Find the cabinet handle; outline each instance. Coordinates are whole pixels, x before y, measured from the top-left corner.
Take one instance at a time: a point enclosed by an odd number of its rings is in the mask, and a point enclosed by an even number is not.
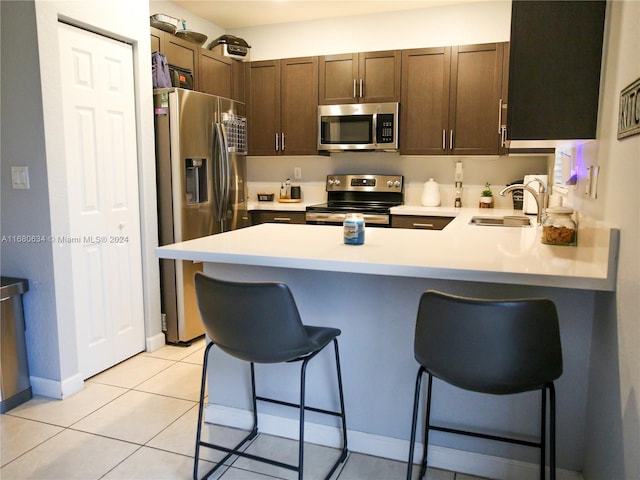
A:
[[[285,149],[285,135],[283,131],[281,134],[281,150],[284,151]]]
[[[417,223],[413,223],[412,226],[415,228],[423,228],[432,229],[434,228],[434,224]]]
[[[356,98],[357,98],[356,85],[357,81],[354,77],[353,82],[353,97]]]
[[[501,142],[500,144],[501,148],[505,148],[506,140],[507,127],[508,126],[504,125],[502,126],[501,127]]]
[[[450,132],[449,146],[450,150],[453,150],[453,129],[451,129]]]
[[[290,222],[291,220],[291,218],[289,217],[274,217],[274,221],[283,222]]]
[[[364,79],[360,79],[360,97],[364,97],[363,80]]]
[[[499,107],[498,126],[498,134],[500,135],[502,132],[502,108],[503,100],[504,99],[500,98],[499,103]]]
[[[278,151],[279,149],[279,135],[277,132],[275,135],[275,150]]]
[[[446,150],[446,129],[443,129],[442,132],[442,150]]]

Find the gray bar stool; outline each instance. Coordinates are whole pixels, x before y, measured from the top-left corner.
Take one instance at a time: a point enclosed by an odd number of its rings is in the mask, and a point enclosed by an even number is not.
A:
[[[540,448],[540,478],[545,479],[546,429],[546,394],[549,393],[550,408],[549,419],[550,478],[555,479],[555,391],[553,382],[562,374],[563,364],[557,312],[553,302],[545,299],[490,300],[460,297],[435,291],[426,291],[421,296],[417,317],[414,342],[414,357],[420,365],[416,380],[407,479],[411,480],[421,383],[424,372],[428,375],[424,437],[424,451],[419,478],[426,473],[429,430],[465,435]],[[540,442],[535,442],[433,425],[430,420],[433,377],[460,388],[476,392],[501,395],[540,390],[542,395]]]
[[[294,299],[287,285],[275,282],[234,282],[215,279],[198,272],[195,276],[195,288],[199,311],[207,334],[211,340],[205,350],[202,374],[193,478],[198,480],[198,464],[201,446],[227,452],[227,455],[202,477],[208,477],[233,456],[241,456],[298,472],[298,479],[303,479],[304,441],[304,416],[306,410],[339,417],[341,421],[343,446],[339,457],[326,476],[327,480],[347,457],[347,433],[338,345],[337,338],[341,333],[340,329],[303,325]],[[201,440],[206,377],[210,349],[215,344],[221,350],[232,356],[250,363],[253,416],[253,426],[249,434],[233,448],[212,444]],[[263,457],[250,454],[240,449],[258,434],[258,417],[256,405],[257,400],[299,408],[299,438],[298,465],[287,464]],[[340,408],[339,412],[305,406],[305,374],[308,362],[332,342],[334,346]],[[283,362],[301,362],[300,393],[300,403],[292,403],[256,395],[254,363],[279,363]]]

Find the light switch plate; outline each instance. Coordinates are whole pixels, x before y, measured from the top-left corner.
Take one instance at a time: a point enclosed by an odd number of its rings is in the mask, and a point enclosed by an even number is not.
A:
[[[586,178],[586,182],[584,194],[586,196],[590,196],[591,190],[592,170],[593,167],[588,167],[587,170]]]
[[[11,166],[11,171],[12,189],[30,189],[28,166]]]

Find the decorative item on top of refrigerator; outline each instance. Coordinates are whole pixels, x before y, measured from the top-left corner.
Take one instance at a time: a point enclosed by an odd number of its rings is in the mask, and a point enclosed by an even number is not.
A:
[[[159,227],[159,245],[165,245],[219,233],[248,226],[246,175],[246,124],[244,104],[229,99],[178,88],[154,89],[154,106]],[[161,260],[161,298],[164,329],[167,343],[187,343],[204,334],[197,308],[193,283],[194,272],[202,270],[202,264],[181,261]]]

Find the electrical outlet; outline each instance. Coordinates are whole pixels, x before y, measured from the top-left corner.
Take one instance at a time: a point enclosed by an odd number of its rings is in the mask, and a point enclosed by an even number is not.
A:
[[[302,178],[302,171],[301,167],[295,167],[294,170],[294,179],[299,180]]]

